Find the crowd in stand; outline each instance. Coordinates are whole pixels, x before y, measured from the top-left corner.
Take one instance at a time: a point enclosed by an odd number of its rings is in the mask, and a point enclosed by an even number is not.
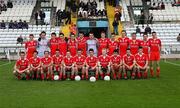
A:
[[[136,33],[139,34],[137,33],[142,34],[151,34],[151,29],[149,25],[148,24],[145,28],[144,25],[142,25],[142,28],[139,28],[139,26],[136,26]]]
[[[66,11],[65,10],[61,10],[59,9],[56,13],[57,25],[62,25],[60,24],[64,25],[64,23],[67,24],[71,24],[71,14],[70,10]]]
[[[13,8],[13,4],[12,1],[9,0],[6,4],[5,2],[1,0],[0,3],[0,15],[2,11],[7,11],[7,8]]]
[[[36,25],[40,25],[38,24],[43,25],[45,24],[44,20],[46,17],[46,15],[44,11],[42,10],[38,11],[35,13],[35,15]]]
[[[8,24],[4,22],[4,21],[3,19],[1,23],[0,21],[0,29],[7,29],[5,28],[14,29],[28,29],[28,24],[25,20],[24,23],[20,18],[19,22],[15,21],[13,23],[12,19]]]
[[[155,2],[151,4],[150,3],[151,7],[148,9],[157,10],[161,10],[165,9],[165,5],[164,2],[155,3]]]
[[[101,17],[106,17],[107,15],[107,11],[105,9],[101,10],[97,10],[97,4],[95,0],[91,1],[93,2],[89,1],[86,3],[83,1],[82,0],[79,4],[78,17],[84,18],[88,18]]]

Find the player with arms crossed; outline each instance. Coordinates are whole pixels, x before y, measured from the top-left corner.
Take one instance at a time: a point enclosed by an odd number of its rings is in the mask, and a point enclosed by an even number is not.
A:
[[[127,71],[130,71],[131,73],[131,79],[135,79],[135,60],[134,55],[132,55],[130,50],[128,47],[127,52],[127,54],[123,56],[123,67],[124,79],[127,79]]]
[[[89,49],[89,55],[86,59],[86,79],[88,79],[90,74],[91,74],[93,73],[89,73],[93,71],[96,78],[97,80],[98,78],[98,60],[96,56],[94,54],[94,50],[93,49]]]
[[[51,57],[50,56],[49,51],[44,51],[44,56],[41,60],[42,64],[41,62],[41,79],[44,80],[44,74],[46,74],[46,79],[49,80],[50,76],[50,75],[52,72],[52,67],[53,61]]]
[[[74,60],[72,56],[71,55],[70,51],[67,51],[67,53],[63,60],[63,79],[66,79],[68,77],[69,78],[68,74],[69,74],[72,81],[74,78]],[[68,73],[69,72],[71,73]]]
[[[107,49],[102,49],[102,56],[101,54],[98,58],[99,63],[98,61],[99,72],[102,80],[103,78],[104,80],[104,77],[105,75],[110,76],[110,59],[111,61],[110,56],[107,55]]]
[[[150,49],[150,71],[152,78],[154,75],[154,63],[156,63],[156,76],[159,77],[160,73],[160,67],[159,63],[160,59],[161,47],[161,40],[157,38],[156,32],[152,32],[152,37],[153,38],[149,39]]]
[[[35,51],[34,50],[33,57],[31,57],[29,61],[30,61],[30,68],[31,78],[34,79],[34,78],[38,79],[39,77],[39,75],[41,71],[41,60],[38,56],[37,57],[38,53],[39,52]]]
[[[140,46],[138,52],[135,56],[136,65],[137,75],[137,76],[139,79],[143,76],[143,78],[147,78],[148,70],[149,69],[148,64],[148,55],[143,53],[143,48],[141,47]],[[144,73],[142,76],[142,70]]]
[[[56,37],[56,33],[51,33],[51,39],[49,41],[49,45],[51,53],[51,57],[52,56],[55,54],[56,50],[57,48],[58,50],[58,39]]]
[[[16,65],[15,63],[13,74],[20,80],[23,76],[23,74],[26,74],[26,80],[29,80],[30,78],[30,74],[29,69],[30,67],[28,59],[25,58],[25,52],[20,52],[20,59],[16,61]]]
[[[113,78],[114,80],[117,79],[121,79],[122,71],[123,60],[122,57],[117,53],[120,52],[116,49],[115,51],[114,49],[114,53],[111,57],[111,70],[113,74]]]
[[[31,34],[29,36],[29,41],[25,42],[25,47],[27,56],[26,57],[27,59],[31,59],[29,58],[33,57],[34,50],[35,52],[38,44],[36,40],[34,40],[34,36],[35,35]]]
[[[79,48],[77,54],[74,58],[74,63],[75,61],[74,65],[75,63],[74,67],[75,75],[77,75],[81,74],[81,78],[84,79],[85,75],[84,77],[85,73],[85,63],[86,57],[82,54],[82,50],[80,49]]]
[[[60,50],[58,49],[56,49],[55,55],[52,57],[53,61],[53,71],[51,76],[53,77],[51,77],[53,81],[54,79],[54,72],[57,72],[59,76],[59,80],[62,80],[63,73],[62,70],[63,67],[62,66],[63,57],[60,53]]]
[[[128,48],[129,43],[129,39],[126,35],[126,33],[124,29],[122,32],[122,38],[121,36],[118,40],[118,43],[119,47],[118,45],[119,50],[119,54],[123,57],[126,53],[126,49]]]

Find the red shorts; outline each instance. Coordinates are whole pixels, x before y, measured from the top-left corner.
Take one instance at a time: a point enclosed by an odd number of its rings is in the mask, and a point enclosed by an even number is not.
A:
[[[119,70],[120,68],[120,66],[118,65],[112,65],[112,68],[115,70]]]
[[[132,71],[133,69],[134,68],[130,69],[129,68],[125,66],[125,70],[128,71]]]
[[[153,61],[159,61],[160,59],[160,52],[151,52],[150,55],[150,60]]]
[[[54,66],[53,70],[56,71],[60,71],[60,67],[58,66]]]

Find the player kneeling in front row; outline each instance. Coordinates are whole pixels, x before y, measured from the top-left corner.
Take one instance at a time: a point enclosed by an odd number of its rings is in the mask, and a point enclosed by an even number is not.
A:
[[[93,76],[97,77],[95,78],[98,79],[98,63],[97,65],[98,60],[96,56],[94,56],[94,50],[93,49],[89,49],[89,55],[86,59],[86,79],[88,79],[92,76]]]
[[[60,55],[60,50],[58,49],[56,49],[55,54],[52,58],[53,60],[53,71],[51,77],[52,80],[54,80],[54,72],[57,72],[58,76],[59,74],[59,79],[57,80],[62,80],[63,73],[62,70],[62,65],[63,57],[64,56]]]
[[[111,56],[111,69],[113,76],[114,81],[116,79],[121,79],[122,71],[122,65],[123,63],[122,60],[123,62],[122,58],[118,53],[119,51],[118,50],[114,50],[114,54]]]
[[[30,68],[31,78],[34,79],[34,78],[37,79],[39,78],[39,75],[41,71],[41,60],[38,56],[37,58],[38,53],[39,52],[35,51],[34,50],[33,57],[31,57],[29,61],[30,61]]]
[[[51,73],[52,75],[52,67],[53,61],[51,57],[50,58],[50,54],[49,51],[44,51],[44,56],[41,60],[42,64],[41,65],[41,79],[44,80],[44,78],[45,80],[44,75],[46,75],[46,79],[49,80],[50,76]]]
[[[127,55],[126,53],[123,57],[123,67],[124,79],[125,79],[129,78],[127,76],[127,71],[130,71],[131,75],[131,79],[135,79],[135,59],[133,55],[131,53],[129,47],[127,50]]]
[[[102,55],[101,55],[98,57],[99,63],[98,62],[100,77],[101,75],[101,79],[104,79],[104,76],[107,76],[105,75],[110,76],[110,58],[107,54],[107,50],[106,49],[102,49]]]
[[[29,80],[30,79],[30,75],[28,74],[30,74],[29,69],[30,67],[29,62],[25,57],[25,52],[20,52],[20,59],[16,61],[16,64],[15,64],[13,73],[19,80],[22,79],[23,75],[26,75],[26,80]]]
[[[74,63],[75,61],[74,66],[75,75],[80,75],[82,79],[84,79],[85,71],[85,62],[86,58],[83,54],[82,56],[82,50],[80,49],[79,48],[77,54],[74,58]]]
[[[67,51],[66,56],[65,55],[63,62],[64,60],[63,67],[63,79],[70,78],[71,78],[72,81],[74,78],[74,61],[72,56],[71,55],[70,51]]]
[[[147,78],[147,73],[149,68],[148,65],[148,55],[144,54],[143,51],[142,47],[139,47],[138,53],[135,55],[136,67],[137,73],[137,77],[140,79],[143,75],[143,78]],[[144,72],[142,76],[142,70]]]

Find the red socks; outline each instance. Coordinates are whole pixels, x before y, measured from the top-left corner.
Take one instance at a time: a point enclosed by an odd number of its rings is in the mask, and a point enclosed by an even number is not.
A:
[[[151,76],[154,77],[154,71],[151,67],[150,72]]]
[[[147,78],[147,74],[148,76],[147,71],[145,71],[143,77],[146,78]]]
[[[114,72],[113,77],[113,79],[116,79],[116,74]]]
[[[160,73],[160,68],[157,68],[156,73],[156,75],[159,79]]]
[[[44,73],[41,73],[41,80],[44,80]]]
[[[141,76],[141,72],[137,72],[137,76],[140,80]]]
[[[51,74],[51,80],[54,80],[54,74]]]

